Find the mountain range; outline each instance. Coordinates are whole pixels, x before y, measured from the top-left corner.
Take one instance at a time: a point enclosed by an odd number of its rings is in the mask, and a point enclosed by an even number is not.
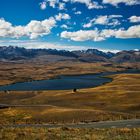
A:
[[[0,59],[1,61],[4,60],[14,61],[30,59],[36,58],[44,56],[47,56],[46,59],[49,56],[59,58],[59,57],[67,59],[71,59],[69,58],[75,59],[79,61],[88,62],[114,62],[118,63],[129,62],[140,62],[140,50],[139,50],[121,51],[117,53],[108,52],[104,52],[97,49],[80,50],[74,51],[59,50],[53,49],[28,49],[15,46],[1,46],[0,49]]]

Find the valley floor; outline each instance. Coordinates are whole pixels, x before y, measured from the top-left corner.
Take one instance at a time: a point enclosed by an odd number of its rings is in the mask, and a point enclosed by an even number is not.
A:
[[[77,128],[69,128],[65,127],[52,129],[46,128],[6,128],[2,125],[31,124],[55,124],[78,123],[87,123],[103,121],[118,120],[136,119],[140,119],[140,78],[140,74],[118,74],[109,76],[114,80],[112,82],[95,88],[81,89],[74,93],[72,90],[54,91],[20,91],[0,92],[0,102],[1,106],[0,113],[0,140],[18,140],[25,139],[23,140],[38,139],[49,139],[57,140],[61,139],[90,140],[118,140],[122,139],[133,140],[138,140],[140,136],[140,128],[119,128],[101,129],[85,128],[81,129]],[[120,65],[116,64],[110,65],[102,63],[93,63],[69,62],[69,66],[65,66],[67,62],[61,62],[52,64],[46,63],[44,66],[44,63],[34,64],[30,62],[26,64],[22,62],[22,63],[17,64],[6,62],[0,62],[1,65],[0,70],[0,85],[3,85],[11,83],[25,81],[46,79],[53,78],[58,75],[67,74],[78,74],[95,73],[109,71],[118,71],[125,70],[129,67],[130,68],[135,68],[139,69],[140,64],[124,64]],[[9,105],[5,107],[2,107],[2,103],[3,104]]]
[[[27,92],[12,91],[8,93],[2,92],[0,94],[0,103],[2,104],[15,105],[10,107],[10,106],[6,108],[0,109],[0,120],[1,118],[0,124],[4,124],[15,123],[19,124],[22,123],[69,123],[86,122],[93,122],[109,120],[118,120],[127,119],[140,118],[140,102],[139,104],[140,98],[140,74],[120,74],[118,75],[112,75],[113,80],[112,82],[95,88],[85,89],[78,90],[75,94],[72,90],[60,91],[25,91]]]

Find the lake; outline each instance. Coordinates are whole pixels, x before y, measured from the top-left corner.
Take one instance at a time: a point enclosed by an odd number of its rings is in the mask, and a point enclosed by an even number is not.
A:
[[[1,86],[0,87],[0,91],[8,90],[11,91],[31,91],[48,90],[67,90],[77,88],[75,89],[90,88],[102,85],[106,83],[108,83],[112,81],[112,80],[113,79],[109,78],[103,76],[108,76],[113,74],[130,73],[140,73],[140,71],[134,70],[128,70],[130,71],[116,72],[107,72],[95,74],[76,75],[74,76],[59,76],[59,78],[47,80],[34,81],[28,82],[24,82],[12,84]]]

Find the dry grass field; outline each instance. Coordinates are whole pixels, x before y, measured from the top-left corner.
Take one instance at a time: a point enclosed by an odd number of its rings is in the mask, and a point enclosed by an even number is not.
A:
[[[1,128],[0,131],[0,140],[139,140],[140,136],[140,129],[138,128],[134,128],[132,129],[128,128],[114,129],[116,128],[106,129],[87,129],[61,128],[54,129],[38,128]]]
[[[70,122],[68,123],[83,122],[90,122],[106,120],[115,120],[135,118],[140,118],[140,102],[139,104],[140,98],[140,74],[122,74],[118,75],[112,75],[113,80],[112,82],[95,88],[85,89],[78,90],[75,94],[71,90],[61,91],[36,91],[18,92],[12,91],[6,94],[4,92],[0,92],[0,104],[26,105],[28,106],[20,107],[11,107],[3,109],[0,109],[0,117],[1,119],[0,124],[17,123],[65,123]]]
[[[59,75],[67,75],[80,74],[95,73],[109,71],[119,71],[127,69],[128,67],[131,68],[139,68],[140,70],[140,64],[138,63],[131,64],[127,63],[119,65],[120,64],[114,64],[108,65],[108,63],[85,63],[77,61],[65,61],[51,62],[47,62],[44,60],[31,60],[33,61],[25,60],[27,61],[11,62],[1,62],[0,60],[0,85],[3,85],[18,82],[28,81],[37,80],[48,79],[53,78]]]
[[[110,76],[113,80],[112,82],[95,88],[84,89],[80,89],[75,94],[72,90],[68,90],[46,91],[20,91],[0,92],[0,104],[19,105],[25,105],[25,106],[1,108],[0,111],[0,140],[31,140],[35,139],[50,140],[105,140],[139,140],[140,136],[140,128],[134,128],[132,129],[128,128],[92,129],[63,128],[48,129],[46,128],[34,128],[30,127],[20,128],[8,128],[2,127],[2,125],[11,124],[28,124],[61,123],[65,124],[66,123],[93,122],[111,120],[122,120],[136,118],[140,118],[140,79],[140,74],[119,74]],[[35,80],[48,79],[53,78],[59,75],[67,75],[80,74],[95,73],[109,71],[118,71],[125,70],[128,68],[135,68],[140,69],[139,63],[127,63],[119,65],[120,64],[115,64],[109,65],[105,63],[97,63],[67,62],[59,62],[55,63],[41,62],[39,63],[30,61],[25,63],[21,62],[16,63],[14,62],[0,62],[0,85],[3,85],[18,82]]]

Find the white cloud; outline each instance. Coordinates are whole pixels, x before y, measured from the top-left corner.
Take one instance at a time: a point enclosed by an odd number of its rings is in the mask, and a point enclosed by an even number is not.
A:
[[[49,3],[50,7],[55,8],[57,3],[60,1],[58,0],[45,0]]]
[[[64,45],[57,43],[51,43],[39,41],[33,40],[13,40],[1,41],[0,39],[0,46],[7,46],[11,45],[13,46],[24,47],[28,49],[52,49],[63,50],[67,50],[71,51],[76,50],[83,50],[92,49],[96,49],[100,50],[104,52],[113,52],[115,53],[121,51],[119,50],[107,49],[95,48],[94,46],[94,48],[90,46],[83,46],[79,45],[81,46],[68,45]]]
[[[5,21],[4,19],[0,19],[0,36],[3,37],[10,35],[11,29],[11,25],[12,27],[11,23]]]
[[[78,3],[85,4],[88,8],[89,9],[100,9],[104,7],[101,5],[100,6],[98,2],[94,2],[91,0],[61,0],[63,1],[57,0],[42,0],[44,1],[40,3],[40,7],[42,10],[46,9],[47,5],[48,5],[53,8],[54,8],[58,7],[60,11],[61,10],[64,10],[65,8],[65,3],[69,2],[74,3]]]
[[[89,5],[90,2],[91,4],[91,0],[68,0],[74,3],[76,2],[83,3],[87,5]]]
[[[89,28],[93,26],[93,24],[105,25],[112,26],[120,25],[120,23],[118,19],[115,18],[120,18],[123,16],[121,15],[106,15],[104,16],[98,16],[98,17],[93,19],[88,22],[90,23],[83,24],[83,28]]]
[[[94,22],[94,24],[107,25],[112,25],[110,26],[114,25],[112,26],[120,25],[120,23],[118,19],[113,19],[116,18],[121,17],[121,15],[111,15],[107,16],[108,15],[104,16],[99,16],[95,19],[93,20]]]
[[[84,41],[91,40],[98,41],[105,40],[103,38],[99,37],[99,33],[98,30],[87,30],[89,31],[83,30],[78,30],[80,31],[73,32],[69,32],[65,31],[61,33],[61,37],[64,38],[70,39],[76,41]]]
[[[130,22],[134,23],[139,22],[140,22],[140,16],[132,16],[129,18]]]
[[[106,29],[99,31],[98,29],[92,30],[81,30],[74,32],[63,31],[60,36],[62,37],[60,38],[72,39],[70,40],[77,41],[85,41],[89,40],[96,41],[101,41],[106,39],[107,38],[113,37],[118,38],[124,39],[131,38],[140,38],[140,25],[130,26],[127,30],[122,29],[116,30],[110,29]]]
[[[124,16],[120,15],[109,15],[110,18],[122,18]]]
[[[66,7],[65,3],[60,2],[59,5],[59,10],[65,10],[65,5]]]
[[[62,27],[60,28],[66,29],[70,29],[66,24],[64,24],[60,26]]]
[[[81,11],[77,11],[76,10],[75,15],[79,15],[83,13]]]
[[[42,21],[31,21],[25,28],[26,32],[29,33],[31,39],[37,38],[37,37],[46,35],[50,34],[52,27],[54,27],[56,23],[57,22],[53,19],[55,18],[49,18],[51,19],[47,19]]]
[[[140,25],[134,25],[136,26],[132,26],[127,29],[129,30],[119,30],[115,32],[115,37],[118,38],[125,38],[123,39],[128,38],[140,38]]]
[[[99,5],[99,3],[94,1],[94,2],[91,0],[69,0],[73,3],[77,2],[85,4],[88,8],[89,9],[100,9],[104,7],[101,5]]]
[[[108,29],[102,30],[99,35],[100,36],[105,37],[103,38],[108,38],[112,37],[124,39],[133,38],[140,38],[140,25],[134,25],[136,26],[132,26],[127,29],[128,30],[120,29],[116,30]]]
[[[47,6],[47,3],[44,1],[39,4],[41,9],[41,10],[45,10]]]
[[[15,38],[19,38],[25,36],[26,36],[32,39],[37,38],[37,37],[47,35],[51,33],[51,29],[54,27],[55,27],[56,22],[54,18],[52,16],[51,18],[43,20],[44,21],[40,21],[34,20],[30,21],[27,25],[23,26],[14,26],[10,23],[4,20],[5,19],[0,19],[0,37],[6,37]]]
[[[110,4],[116,6],[121,3],[124,3],[126,5],[135,5],[140,4],[140,1],[138,0],[103,0],[103,3],[106,4]]]
[[[92,19],[89,23],[83,24],[83,28],[88,28],[92,27],[93,23],[92,24]]]
[[[83,50],[88,48],[92,48],[91,47],[83,46],[79,45],[81,46],[64,45],[57,43],[51,43],[39,41],[33,40],[13,40],[1,41],[0,39],[0,46],[7,46],[11,45],[15,46],[24,47],[28,49],[50,49],[65,50]]]
[[[100,5],[99,4],[98,2],[94,2],[91,0],[68,0],[72,2],[72,3],[76,3],[79,2],[77,3],[82,3],[86,5],[88,8],[89,9],[100,9],[104,7]]]
[[[71,17],[67,14],[63,13],[59,13],[59,14],[55,16],[56,20],[61,21],[62,19],[65,20],[71,19]]]
[[[40,9],[44,10],[48,7],[47,6],[53,7],[51,8],[56,8],[56,6],[59,2],[59,0],[43,0],[40,4]],[[60,5],[60,7],[61,7],[61,6]]]
[[[99,24],[104,25],[108,24],[109,20],[107,16],[99,16],[98,18],[94,20],[94,24]]]
[[[98,2],[90,2],[88,6],[88,9],[101,9],[106,7],[103,6],[98,4]]]
[[[61,0],[64,2],[68,2],[70,0]]]

